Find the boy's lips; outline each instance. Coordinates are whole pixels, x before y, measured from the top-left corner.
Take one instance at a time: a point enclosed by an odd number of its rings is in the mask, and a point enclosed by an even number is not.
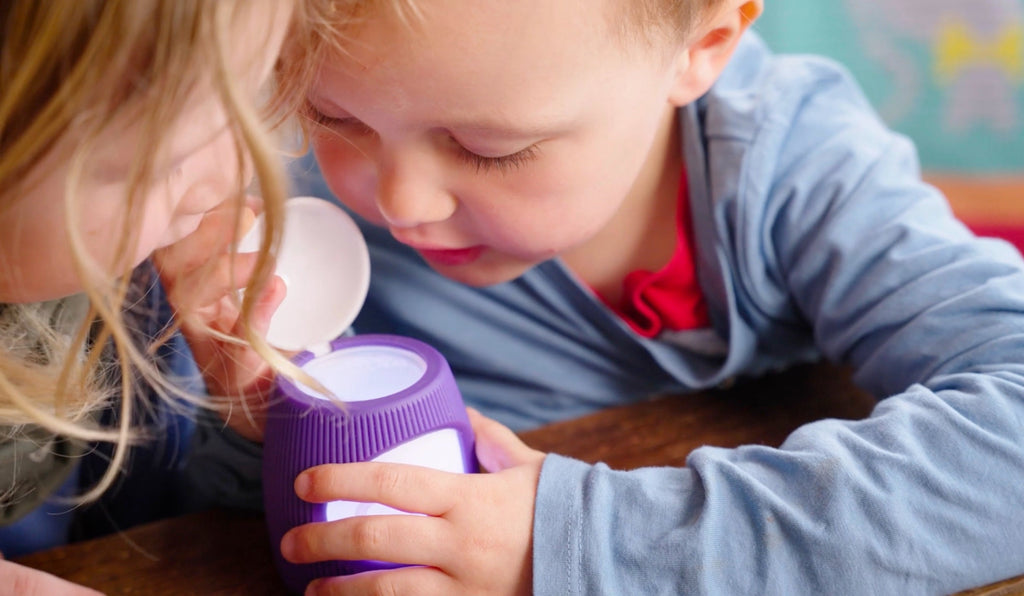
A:
[[[452,266],[465,265],[473,262],[481,256],[484,250],[484,246],[479,245],[458,249],[446,249],[418,247],[414,247],[417,251],[424,259],[433,264],[448,266]]]

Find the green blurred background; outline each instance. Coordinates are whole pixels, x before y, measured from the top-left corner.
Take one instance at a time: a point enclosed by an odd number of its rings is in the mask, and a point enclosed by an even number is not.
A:
[[[766,0],[765,13],[755,26],[775,50],[787,52],[811,52],[836,58],[850,69],[890,126],[914,138],[926,170],[975,174],[1018,174],[1024,172],[1024,0]]]

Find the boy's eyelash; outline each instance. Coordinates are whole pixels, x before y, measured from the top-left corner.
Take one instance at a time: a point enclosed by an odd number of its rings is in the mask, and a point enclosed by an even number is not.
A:
[[[472,152],[459,145],[457,154],[461,160],[476,168],[477,172],[485,173],[493,169],[503,173],[514,169],[518,169],[537,157],[538,151],[536,144],[509,155],[494,157],[482,156]]]
[[[311,106],[307,106],[306,112],[305,116],[316,125],[328,128],[335,128],[343,126],[350,127],[358,127],[360,131],[373,132],[366,125],[356,119],[348,118],[339,118],[326,115]]]
[[[493,169],[504,172],[519,168],[536,158],[538,154],[538,149],[536,145],[531,146],[512,154],[495,157],[482,156],[467,149],[455,139],[451,138],[456,147],[456,154],[460,160],[472,166],[479,172],[487,173]],[[307,106],[306,116],[317,125],[329,128],[348,127],[357,132],[373,134],[373,130],[358,120],[350,118],[337,118],[328,116],[311,106]]]

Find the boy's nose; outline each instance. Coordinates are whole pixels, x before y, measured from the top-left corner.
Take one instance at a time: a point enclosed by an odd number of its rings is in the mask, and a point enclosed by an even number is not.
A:
[[[387,165],[379,168],[378,175],[377,202],[379,211],[389,224],[396,227],[407,228],[429,223],[434,223],[446,220],[455,212],[457,202],[454,197],[427,175],[419,176],[411,169]]]

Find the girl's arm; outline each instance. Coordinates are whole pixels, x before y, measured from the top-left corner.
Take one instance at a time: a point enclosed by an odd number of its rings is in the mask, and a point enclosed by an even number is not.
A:
[[[0,594],[16,594],[20,596],[97,596],[101,593],[86,587],[77,585],[47,573],[4,560],[0,557]]]
[[[217,336],[217,332],[235,338],[244,338],[244,328],[238,307],[237,293],[249,281],[255,266],[255,254],[229,254],[229,245],[236,236],[232,229],[235,219],[233,209],[225,207],[207,214],[198,229],[187,238],[157,253],[154,257],[164,288],[180,322],[182,331],[205,383],[207,392],[213,399],[211,405],[220,411],[231,428],[249,440],[262,441],[265,402],[273,383],[273,372],[263,357],[248,345],[230,341]],[[249,324],[256,333],[265,335],[272,316],[286,294],[284,283],[274,275],[263,290]],[[247,228],[255,218],[254,212],[248,208],[241,225]]]
[[[262,510],[262,445],[247,439],[232,430],[217,413],[202,409],[197,415],[197,423],[191,442],[188,459],[183,470],[184,489],[182,495],[187,510],[201,510],[213,507],[223,507]]]
[[[211,329],[235,337],[243,336],[234,294],[248,281],[254,262],[250,255],[238,255],[233,260],[228,251],[233,235],[234,212],[227,207],[207,214],[197,231],[185,239],[153,256],[169,301],[181,323],[181,329],[201,375],[205,391],[211,398],[210,408],[198,410],[196,428],[191,440],[189,456],[183,470],[185,508],[193,510],[216,506],[262,508],[261,475],[263,403],[272,385],[272,371],[260,355],[247,346],[229,342],[212,334]],[[261,297],[252,324],[257,333],[265,333],[271,317],[285,294],[283,284],[275,276]],[[242,226],[249,227],[255,216],[251,209],[244,214]]]

